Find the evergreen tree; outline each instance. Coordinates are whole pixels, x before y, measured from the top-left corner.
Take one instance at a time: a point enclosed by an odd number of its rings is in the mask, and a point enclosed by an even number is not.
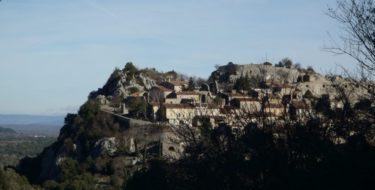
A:
[[[189,79],[187,90],[191,91],[195,89],[195,82],[193,78],[191,76]]]

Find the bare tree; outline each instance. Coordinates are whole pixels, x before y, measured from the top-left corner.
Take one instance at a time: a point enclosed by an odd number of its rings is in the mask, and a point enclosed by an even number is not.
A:
[[[338,38],[342,41],[339,43],[334,42],[332,46],[328,50],[336,54],[345,54],[350,56],[356,60],[359,64],[359,66],[364,68],[369,73],[374,77],[375,67],[375,2],[372,0],[341,0],[337,2],[337,8],[329,8],[328,15],[339,23],[344,29],[344,34]]]

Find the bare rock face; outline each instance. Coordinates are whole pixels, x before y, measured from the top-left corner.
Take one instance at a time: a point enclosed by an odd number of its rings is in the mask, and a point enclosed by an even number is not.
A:
[[[290,83],[295,82],[300,74],[300,72],[296,69],[292,69],[281,67],[275,67],[270,65],[256,64],[248,64],[244,65],[238,65],[237,69],[237,73],[238,73],[236,78],[238,78],[241,76],[247,76],[245,75],[254,76],[259,76],[263,77],[267,80],[271,80],[272,79],[282,81],[287,81]]]
[[[296,81],[301,72],[293,68],[275,67],[271,65],[257,64],[249,64],[237,65],[232,65],[220,66],[217,70],[212,73],[210,78],[221,83],[233,83],[242,76],[255,77],[259,77],[265,80],[269,80],[286,81],[291,83]]]
[[[118,73],[120,74],[119,80],[117,81],[116,88],[113,95],[120,96],[126,96],[130,94],[129,92],[129,88],[137,88],[138,90],[143,91],[146,89],[151,89],[151,87],[156,85],[156,82],[152,79],[142,75],[144,74],[140,73],[131,77],[127,77],[126,73],[122,72]]]
[[[144,88],[147,90],[149,90],[152,88],[150,87],[156,86],[156,81],[150,78],[144,76],[142,75],[144,74],[140,73],[139,77],[143,84],[144,84]]]
[[[99,99],[101,104],[104,105],[108,104],[108,97],[118,97],[125,98],[131,94],[132,90],[131,88],[136,88],[140,92],[151,89],[154,86],[156,86],[156,81],[150,77],[146,76],[141,72],[131,75],[122,70],[116,69],[112,74],[104,86],[96,91],[92,92],[92,96],[89,96],[93,98]]]
[[[113,156],[114,154],[117,150],[116,138],[114,137],[107,137],[101,139],[96,142],[94,148],[92,152],[93,157],[96,158],[100,156],[105,155]]]

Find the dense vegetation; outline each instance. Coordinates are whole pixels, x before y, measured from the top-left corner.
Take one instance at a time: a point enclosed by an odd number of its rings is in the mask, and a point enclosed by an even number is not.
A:
[[[3,190],[28,190],[39,189],[37,188],[32,187],[24,176],[21,176],[12,169],[9,168],[5,169],[0,168],[0,189]]]
[[[225,125],[215,129],[203,126],[204,136],[199,141],[191,142],[187,148],[183,159],[173,162],[158,159],[150,161],[148,166],[135,174],[129,182],[126,189],[205,189],[368,189],[374,186],[375,166],[374,162],[375,156],[375,148],[372,139],[374,135],[373,128],[374,114],[366,114],[367,118],[360,114],[353,114],[358,111],[348,108],[343,110],[334,110],[328,109],[323,111],[321,116],[309,119],[306,123],[287,121],[260,127],[256,124],[250,123],[246,126],[244,132],[238,136],[233,135],[230,127]]]
[[[201,127],[202,137],[193,141],[189,141],[182,159],[174,162],[160,157],[155,157],[142,164],[133,175],[128,175],[135,171],[130,168],[126,168],[123,164],[125,157],[130,155],[125,150],[115,155],[102,155],[94,158],[91,151],[95,149],[93,143],[103,136],[121,135],[122,129],[116,127],[116,122],[99,112],[96,103],[90,101],[80,108],[79,115],[67,115],[66,123],[57,142],[52,145],[56,150],[63,149],[68,157],[59,166],[56,178],[49,180],[38,181],[35,175],[38,171],[36,166],[37,160],[30,160],[29,167],[20,171],[27,176],[31,182],[39,184],[39,188],[52,189],[93,189],[97,188],[116,189],[214,189],[354,189],[365,189],[374,185],[375,167],[375,149],[373,145],[373,123],[375,116],[374,112],[361,106],[349,107],[333,110],[328,108],[324,109],[318,108],[321,101],[330,104],[324,97],[317,100],[317,117],[310,118],[307,122],[286,121],[261,125],[253,123],[249,123],[241,134],[234,135],[230,126],[223,125],[214,129],[207,123]],[[0,179],[3,186],[8,187],[15,184],[29,186],[27,180],[8,168],[0,171]],[[74,152],[73,143],[83,143],[83,150],[78,154]]]
[[[129,173],[132,173],[135,168],[127,168],[125,161],[128,157],[134,156],[135,153],[129,153],[124,146],[119,147],[115,154],[111,154],[104,150],[98,147],[98,141],[107,137],[115,137],[120,141],[123,139],[127,128],[123,126],[121,127],[117,120],[109,114],[100,111],[98,101],[89,100],[82,106],[77,114],[68,114],[65,119],[65,123],[56,142],[46,149],[36,158],[24,158],[18,166],[17,171],[28,178],[30,182],[46,189],[92,189],[96,188],[117,189],[122,186],[127,178]],[[55,158],[58,152],[62,159]],[[48,167],[42,167],[47,164],[52,164]],[[42,160],[47,156],[49,160]],[[56,167],[55,162],[60,162]],[[43,174],[48,172],[48,176]]]
[[[0,167],[5,166],[16,166],[19,160],[24,157],[27,156],[33,157],[40,153],[43,149],[45,147],[51,144],[57,139],[53,137],[37,137],[25,136],[13,134],[0,134]]]

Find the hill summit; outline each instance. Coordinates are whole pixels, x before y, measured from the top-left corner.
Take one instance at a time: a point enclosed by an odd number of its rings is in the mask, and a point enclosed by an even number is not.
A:
[[[139,69],[129,62],[122,69],[116,68],[107,81],[104,86],[90,93],[87,101],[80,108],[77,114],[68,114],[56,142],[47,148],[35,158],[26,158],[21,161],[17,169],[33,183],[55,186],[66,187],[70,184],[78,184],[83,183],[92,188],[122,187],[127,179],[137,171],[145,167],[149,160],[160,159],[175,161],[183,158],[187,146],[191,144],[191,139],[188,134],[193,135],[192,139],[199,138],[207,131],[228,127],[237,135],[242,134],[248,125],[252,124],[261,128],[291,121],[306,124],[312,116],[322,117],[322,113],[333,113],[338,110],[346,110],[346,106],[353,107],[363,106],[363,98],[369,91],[367,83],[353,83],[348,79],[337,76],[324,76],[314,72],[312,68],[305,69],[292,65],[279,64],[275,66],[269,63],[240,65],[229,63],[223,66],[219,66],[211,75],[208,80],[196,79],[179,74],[174,71],[160,72],[155,69]],[[343,94],[351,104],[342,100]],[[340,142],[345,142],[345,138],[339,138]],[[372,107],[371,103],[364,106]],[[286,135],[274,133],[280,136]]]

